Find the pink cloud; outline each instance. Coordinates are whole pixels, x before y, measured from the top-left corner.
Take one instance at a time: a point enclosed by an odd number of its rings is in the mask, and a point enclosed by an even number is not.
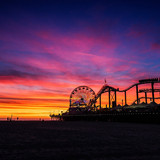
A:
[[[160,50],[160,43],[153,43],[151,47],[151,49],[156,50]]]

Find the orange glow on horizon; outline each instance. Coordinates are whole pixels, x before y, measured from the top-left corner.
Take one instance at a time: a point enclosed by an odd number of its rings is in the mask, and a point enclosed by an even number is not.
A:
[[[19,94],[18,91],[14,93],[14,89],[9,93],[4,93],[4,95],[0,97],[0,109],[1,107],[0,114],[0,119],[6,119],[6,118],[11,116],[11,114],[15,120],[17,116],[18,118],[19,116],[19,120],[32,119],[46,119],[44,120],[50,119],[49,115],[52,114],[58,114],[62,112],[62,111],[65,112],[69,107],[69,100],[70,92],[64,94],[49,93],[42,92],[21,90]],[[136,99],[135,88],[135,87],[129,91],[127,91],[127,104],[131,104]],[[106,104],[108,108],[108,93],[104,93],[103,95],[102,93],[102,108],[106,108]],[[118,104],[122,105],[122,99],[123,101],[123,105],[125,104],[124,97],[124,93],[117,93],[117,106]],[[95,85],[91,88],[97,92],[101,87],[102,86]],[[145,88],[151,86],[144,85],[140,85],[139,89]],[[155,96],[158,97],[160,93],[155,93]],[[140,95],[139,93],[139,97],[144,96],[142,92]],[[97,105],[99,105],[99,98],[97,101]],[[151,97],[151,93],[148,93],[149,97]],[[154,100],[158,103],[159,103],[159,100]],[[143,99],[141,102],[144,101]],[[158,83],[157,86],[159,86]]]

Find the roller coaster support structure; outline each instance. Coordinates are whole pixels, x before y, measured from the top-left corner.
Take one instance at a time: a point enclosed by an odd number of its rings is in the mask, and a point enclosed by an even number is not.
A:
[[[124,91],[125,95],[125,105],[127,105],[127,98],[126,91]]]
[[[152,95],[152,101],[155,102],[154,93],[154,82],[151,83]]]
[[[136,94],[137,100],[137,104],[139,104],[139,100],[138,91],[138,85],[136,83]]]
[[[101,94],[99,97],[99,101],[100,111],[101,109]]]
[[[118,106],[117,105],[117,92],[123,92],[125,97],[125,105],[127,105],[127,91],[134,87],[135,87],[136,91],[136,101],[135,99],[134,103],[140,104],[140,100],[141,98],[139,98],[139,93],[145,92],[143,93],[145,93],[145,97],[142,97],[145,98],[145,103],[147,104],[148,95],[147,94],[148,92],[152,93],[152,98],[151,98],[154,103],[156,101],[154,100],[158,98],[156,98],[155,97],[154,92],[159,92],[160,94],[160,89],[154,89],[154,84],[156,83],[160,83],[160,78],[155,78],[151,79],[147,79],[139,80],[139,82],[134,84],[127,88],[123,90],[119,90],[119,88],[117,88],[117,89],[113,87],[108,85],[109,84],[104,84],[97,94],[96,95],[94,99],[93,99],[89,105],[89,106],[93,107],[91,106],[96,103],[98,98],[99,98],[99,105],[101,110],[101,95],[104,93],[108,92],[108,98],[107,96],[109,108],[114,107]],[[144,84],[151,84],[151,89],[147,89],[139,90],[139,85],[143,85]]]

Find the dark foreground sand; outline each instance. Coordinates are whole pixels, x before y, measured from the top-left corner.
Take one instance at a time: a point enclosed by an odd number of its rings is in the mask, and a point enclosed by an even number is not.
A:
[[[44,159],[57,160],[62,159],[66,160],[68,159],[72,160],[87,159],[95,160],[99,159],[102,160],[106,159],[113,160],[153,160],[155,159],[160,160],[160,125],[148,124],[119,123],[104,122],[0,122],[0,160],[25,160]]]

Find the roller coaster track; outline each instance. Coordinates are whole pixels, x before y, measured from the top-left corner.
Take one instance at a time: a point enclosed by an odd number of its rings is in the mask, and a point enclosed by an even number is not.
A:
[[[142,83],[136,83],[123,90],[119,90],[119,92],[123,92],[127,91],[132,88],[138,85],[146,84],[151,83],[153,82],[144,82]],[[160,83],[160,81],[156,81],[153,83]]]
[[[110,89],[115,90],[119,92],[123,92],[127,91],[136,86],[139,85],[151,83],[152,82],[147,82],[143,83],[136,83],[123,90],[119,90],[106,84],[102,86],[102,87],[96,95],[97,99],[102,93],[104,93],[107,88],[112,88]],[[160,81],[156,82],[153,83],[160,83]]]
[[[89,102],[91,103],[88,104],[88,106],[92,106],[95,102],[96,104],[97,99],[101,96],[102,93],[105,93],[105,90],[110,88],[112,91],[118,90],[116,89],[115,88],[110,86],[106,84],[104,84],[97,94],[95,96],[93,100]]]
[[[96,97],[96,101],[100,96],[101,94],[105,92],[106,89],[110,88],[112,90],[118,90],[116,89],[115,88],[110,86],[106,84],[105,83],[96,95],[95,99]]]
[[[101,95],[103,92],[104,94],[107,89],[111,89],[111,91],[124,92],[125,92],[136,86],[144,84],[155,83],[160,83],[160,80],[156,81],[148,81],[136,83],[132,85],[125,89],[121,90],[115,88],[106,84],[104,84],[97,94],[96,94],[94,99],[92,99],[92,102],[91,100],[88,106],[92,106],[95,102],[96,103],[97,100]],[[134,103],[138,100],[136,100],[132,103]],[[141,99],[140,97],[139,99]]]
[[[144,98],[145,100],[145,97],[141,97],[139,98],[138,99],[139,100]],[[135,102],[137,102],[137,98],[134,102],[133,100],[132,106]],[[152,97],[147,97],[147,99],[152,99]],[[160,97],[156,97],[155,99],[160,99]]]

